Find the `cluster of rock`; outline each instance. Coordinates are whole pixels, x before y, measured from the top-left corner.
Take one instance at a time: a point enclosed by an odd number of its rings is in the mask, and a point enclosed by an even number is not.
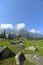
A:
[[[22,45],[24,44],[22,43],[17,44],[14,42],[9,43],[13,45],[13,47],[21,49],[24,49],[26,47]]]
[[[10,56],[12,54],[10,52],[12,51],[7,47],[0,47],[0,60],[4,59]],[[16,64],[19,65],[23,65],[25,60],[25,58],[24,54],[20,51],[15,57]]]

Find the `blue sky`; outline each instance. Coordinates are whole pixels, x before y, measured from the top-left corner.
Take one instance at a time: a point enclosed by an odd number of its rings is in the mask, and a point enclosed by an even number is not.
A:
[[[41,34],[43,34],[43,0],[0,0],[0,28],[2,26],[3,29],[3,25],[1,24],[4,24],[5,28],[7,25],[9,27],[13,25],[13,27],[20,27],[21,25],[21,29],[22,28],[24,24],[24,27],[28,30],[32,32],[37,32]],[[8,25],[7,24],[10,24],[10,26]],[[5,25],[6,23],[6,26]]]

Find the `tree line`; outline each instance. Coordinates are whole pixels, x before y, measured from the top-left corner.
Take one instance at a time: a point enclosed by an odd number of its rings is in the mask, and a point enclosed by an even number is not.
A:
[[[9,34],[6,34],[6,31],[4,29],[3,33],[0,34],[0,38],[11,39],[20,39],[20,35],[16,35],[12,34],[9,32]]]
[[[0,34],[0,38],[4,38],[7,39],[5,38],[10,39],[12,38],[10,32],[7,37],[6,33],[4,29],[3,33]]]

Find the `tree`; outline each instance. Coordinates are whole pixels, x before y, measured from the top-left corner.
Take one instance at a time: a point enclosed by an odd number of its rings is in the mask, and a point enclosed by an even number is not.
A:
[[[12,39],[12,36],[9,32],[8,37],[8,39]]]
[[[20,35],[17,35],[17,39],[20,39]]]
[[[6,38],[5,31],[4,29],[3,37]]]
[[[6,38],[6,34],[4,29],[4,32],[0,34],[0,38]]]
[[[4,38],[3,33],[1,33],[0,36],[0,38]]]
[[[11,34],[9,33],[8,35],[8,39],[11,39]]]

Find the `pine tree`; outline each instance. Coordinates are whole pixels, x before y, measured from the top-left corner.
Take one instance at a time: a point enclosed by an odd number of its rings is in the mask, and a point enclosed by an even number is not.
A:
[[[8,37],[8,39],[11,39],[11,36],[9,32]]]
[[[3,37],[6,38],[5,31],[4,29]]]
[[[17,39],[20,39],[20,35],[17,35]]]
[[[3,33],[1,33],[0,36],[0,38],[4,38]]]

